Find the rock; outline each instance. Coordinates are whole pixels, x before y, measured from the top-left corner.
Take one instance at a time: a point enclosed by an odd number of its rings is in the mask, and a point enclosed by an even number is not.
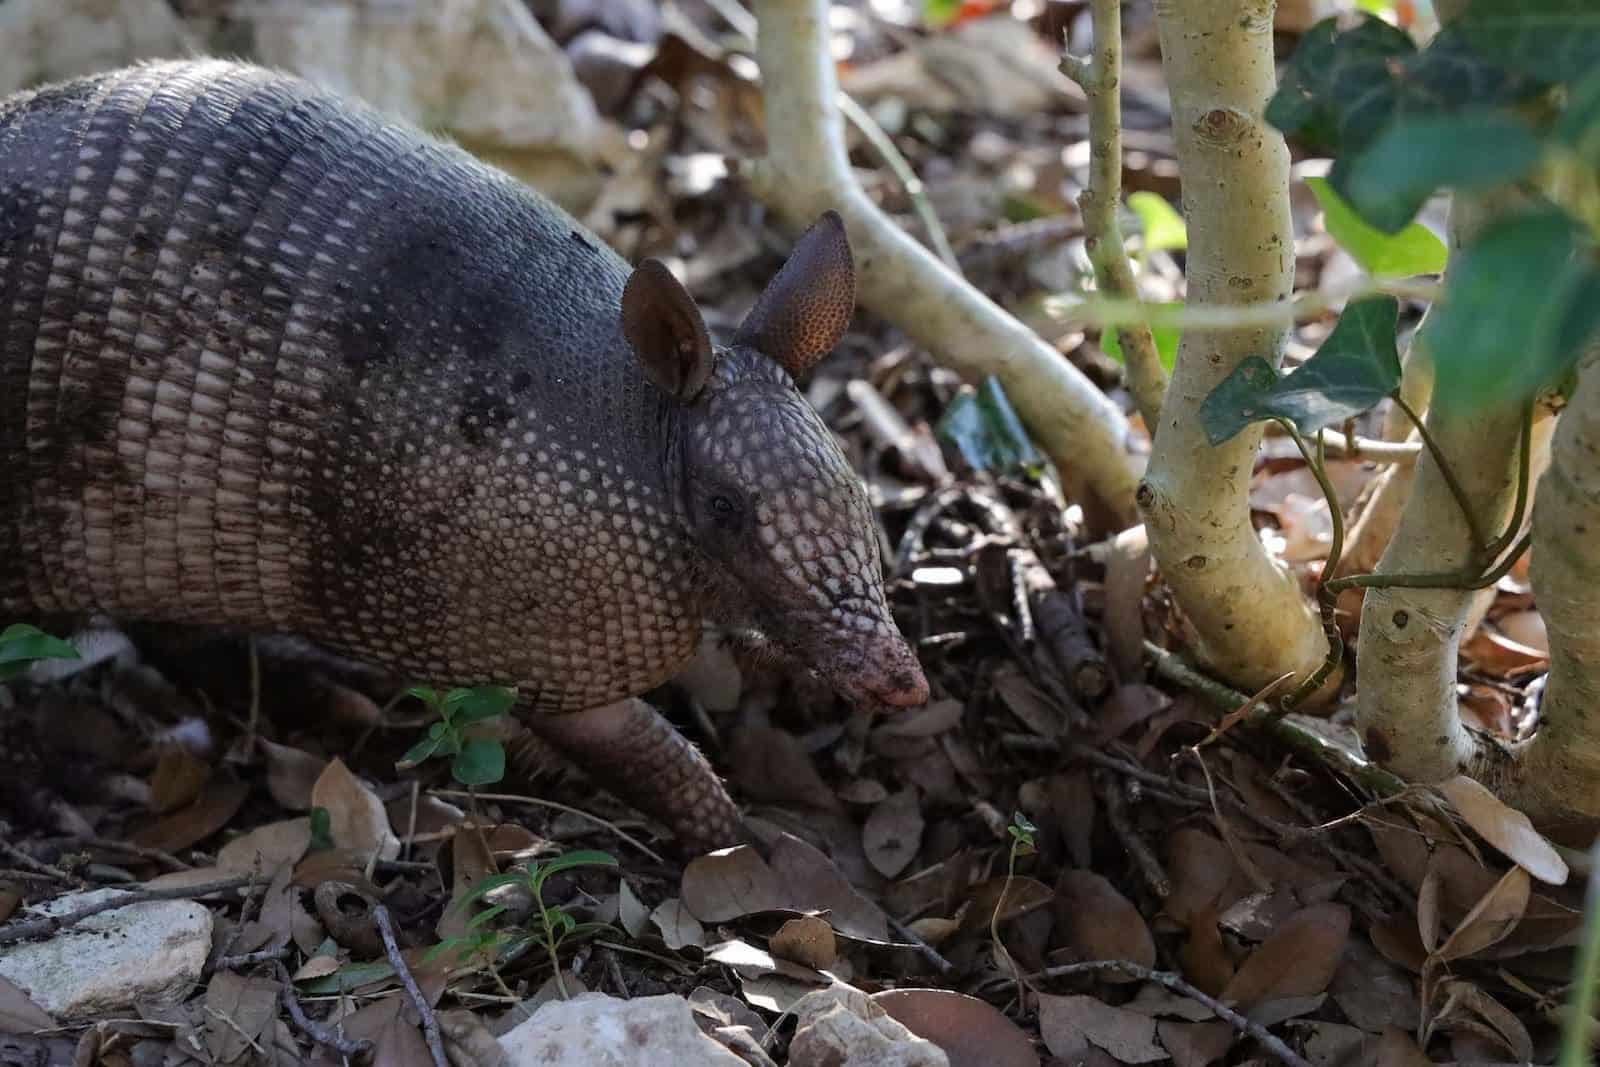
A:
[[[701,1032],[685,999],[672,994],[623,1000],[595,992],[543,1005],[533,1015],[500,1038],[500,1046],[507,1054],[507,1067],[654,1067],[663,1063],[678,1067],[745,1067],[742,1059]]]
[[[793,1006],[798,1025],[790,1045],[790,1067],[949,1067],[948,1057],[937,1045],[915,1035],[861,991],[841,983],[806,995]]]
[[[121,66],[140,59],[182,56],[190,51],[188,38],[178,19],[163,0],[5,0],[0,3],[0,97],[23,88]]]
[[[599,176],[593,162],[610,148],[592,98],[575,77],[567,56],[552,42],[520,0],[400,0],[376,6],[354,0],[336,0],[324,3],[254,9],[253,59],[266,65],[286,69],[449,137],[483,159],[536,186],[569,209],[580,213],[598,192]]]
[[[213,918],[209,910],[194,901],[145,901],[97,914],[59,931],[46,941],[26,942],[0,949],[0,974],[23,989],[39,1006],[59,1018],[128,1011],[136,1002],[178,1003],[196,986],[211,948]],[[124,893],[114,888],[62,896],[38,909],[56,917]]]

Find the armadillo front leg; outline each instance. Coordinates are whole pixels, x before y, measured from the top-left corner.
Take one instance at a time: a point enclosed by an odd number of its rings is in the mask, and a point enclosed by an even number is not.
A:
[[[742,821],[737,808],[717,774],[699,750],[644,700],[631,698],[577,713],[538,716],[526,722],[529,727],[564,753],[603,786],[634,807],[663,821],[686,852],[697,854],[740,843]]]

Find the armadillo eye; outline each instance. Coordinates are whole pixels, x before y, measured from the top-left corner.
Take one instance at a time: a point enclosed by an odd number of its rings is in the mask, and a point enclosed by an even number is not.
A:
[[[736,508],[732,500],[727,496],[718,494],[712,497],[710,503],[713,512],[720,516],[730,516],[735,512]]]

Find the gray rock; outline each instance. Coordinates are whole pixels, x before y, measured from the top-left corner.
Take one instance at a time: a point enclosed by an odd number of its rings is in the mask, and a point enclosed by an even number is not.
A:
[[[211,947],[213,919],[208,909],[193,901],[148,901],[96,914],[58,932],[47,941],[27,942],[0,949],[0,974],[23,989],[34,1001],[57,1018],[124,1012],[137,1002],[176,1003],[188,995],[198,981]],[[64,896],[41,906],[40,911],[57,917],[125,892],[114,888]]]
[[[699,1030],[687,1001],[673,994],[624,1000],[596,993],[546,1003],[532,1016],[499,1039],[510,1067],[656,1067],[665,1063],[681,1067],[745,1067],[743,1060]]]

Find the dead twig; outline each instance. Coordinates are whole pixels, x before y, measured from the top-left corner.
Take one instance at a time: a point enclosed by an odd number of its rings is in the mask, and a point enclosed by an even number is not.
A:
[[[235,877],[199,885],[127,891],[60,916],[44,916],[35,919],[13,922],[0,927],[0,944],[44,938],[94,915],[140,903],[158,900],[189,899],[246,887],[252,880],[252,875],[240,875]]]
[[[1160,900],[1165,900],[1172,892],[1171,882],[1163,866],[1151,847],[1134,828],[1128,814],[1126,798],[1120,784],[1107,772],[1103,770],[1093,774],[1094,784],[1104,806],[1109,824],[1153,894]]]
[[[420,1017],[426,1039],[435,1067],[449,1067],[449,1062],[444,1051],[438,1025],[431,1008],[416,982],[399,949],[391,917],[385,904],[377,904],[373,909],[373,917],[383,941],[387,958]]]
[[[1263,1048],[1288,1067],[1311,1067],[1310,1062],[1292,1050],[1279,1038],[1269,1032],[1266,1028],[1192,985],[1175,973],[1156,971],[1128,961],[1118,960],[1100,960],[1049,967],[1028,977],[1033,978],[1056,978],[1110,971],[1119,972],[1135,979],[1159,984],[1174,993],[1202,1004],[1238,1031],[1259,1041]]]
[[[327,1026],[308,1017],[294,994],[292,979],[281,963],[276,968],[281,984],[280,999],[295,1025],[314,1042],[336,1052],[342,1056],[351,1058],[363,1056],[372,1050],[373,1044],[370,1040],[349,1038]]]

